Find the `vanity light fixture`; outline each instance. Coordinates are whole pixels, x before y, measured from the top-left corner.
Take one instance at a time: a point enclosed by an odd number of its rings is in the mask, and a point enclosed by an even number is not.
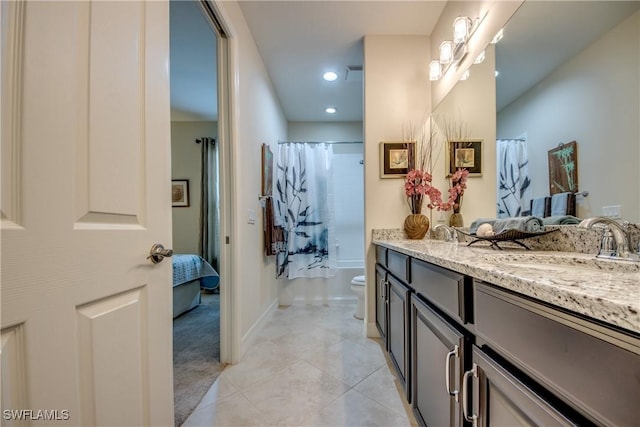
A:
[[[332,71],[330,71],[323,74],[323,78],[327,81],[335,81],[337,78],[338,77],[336,73]]]
[[[450,64],[453,59],[453,42],[449,40],[443,41],[440,45],[440,51],[439,62],[442,64]]]
[[[429,77],[431,81],[437,81],[441,76],[442,72],[442,68],[439,60],[432,60],[429,66]]]
[[[453,42],[456,44],[465,43],[468,39],[470,35],[472,22],[470,18],[465,16],[460,16],[455,19],[453,24],[454,30]]]
[[[325,110],[326,113],[331,114],[332,114],[336,113],[337,109],[333,107],[327,107]]]
[[[474,62],[472,63],[474,64],[478,64],[482,63],[485,59],[486,56],[485,51],[484,49],[478,56]]]

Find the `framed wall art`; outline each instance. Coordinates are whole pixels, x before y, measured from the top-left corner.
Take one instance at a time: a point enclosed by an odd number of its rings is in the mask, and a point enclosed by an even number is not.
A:
[[[189,180],[172,180],[172,207],[189,207]]]
[[[568,143],[560,145],[548,151],[549,179],[550,195],[565,192],[578,192],[578,165],[577,142],[573,141]]]
[[[411,156],[413,155],[414,142],[390,141],[388,142],[384,141],[380,143],[380,178],[403,178],[407,173],[412,162]]]
[[[461,140],[459,141],[449,141],[446,153],[446,173],[447,177],[453,174],[457,169],[466,168],[469,172],[469,176],[482,176],[482,140]]]

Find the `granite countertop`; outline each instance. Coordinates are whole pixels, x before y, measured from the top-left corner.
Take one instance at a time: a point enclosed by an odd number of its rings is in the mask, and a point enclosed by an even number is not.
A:
[[[431,239],[417,240],[374,238],[373,243],[463,274],[468,275],[533,298],[640,334],[640,262],[625,262],[600,259],[593,255],[570,252],[531,251],[516,249],[498,251],[482,245],[468,246],[464,243],[449,243]]]

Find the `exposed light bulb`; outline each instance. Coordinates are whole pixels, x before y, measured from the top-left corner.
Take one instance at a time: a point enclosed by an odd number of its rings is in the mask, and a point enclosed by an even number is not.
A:
[[[453,42],[451,41],[443,41],[440,45],[440,51],[439,62],[442,64],[447,64],[451,63],[453,56]]]
[[[429,66],[429,77],[431,81],[436,81],[441,77],[442,69],[439,60],[432,60]]]
[[[477,64],[478,64],[482,63],[485,59],[486,55],[484,49],[478,56],[474,62],[472,63]]]
[[[454,32],[453,43],[457,44],[465,42],[469,36],[471,27],[471,19],[465,16],[459,16],[454,21]]]
[[[336,108],[332,107],[327,107],[325,110],[325,112],[329,114],[333,114],[337,112]]]
[[[504,34],[504,29],[500,29],[496,35],[494,37],[491,42],[492,44],[496,44],[497,43],[503,38]]]
[[[335,81],[337,78],[338,77],[336,73],[331,71],[324,73],[323,78],[327,81]]]

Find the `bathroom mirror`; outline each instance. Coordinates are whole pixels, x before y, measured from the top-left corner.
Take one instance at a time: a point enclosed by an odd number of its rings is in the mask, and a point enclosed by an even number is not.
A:
[[[504,38],[497,44],[487,46],[487,58],[499,73],[495,80],[495,97],[477,98],[473,102],[486,102],[485,108],[496,112],[494,138],[527,138],[532,197],[549,196],[548,152],[562,143],[577,141],[580,191],[589,191],[588,197],[577,197],[577,216],[584,218],[603,215],[603,208],[618,207],[621,219],[640,224],[640,168],[640,85],[640,1],[564,1],[546,2],[526,1],[516,12],[504,28]],[[439,115],[443,106],[457,96],[462,86],[488,87],[487,79],[477,77],[473,65],[470,80],[459,82],[433,112]],[[469,123],[476,119],[470,116],[461,118]],[[485,139],[485,149],[491,141]]]

